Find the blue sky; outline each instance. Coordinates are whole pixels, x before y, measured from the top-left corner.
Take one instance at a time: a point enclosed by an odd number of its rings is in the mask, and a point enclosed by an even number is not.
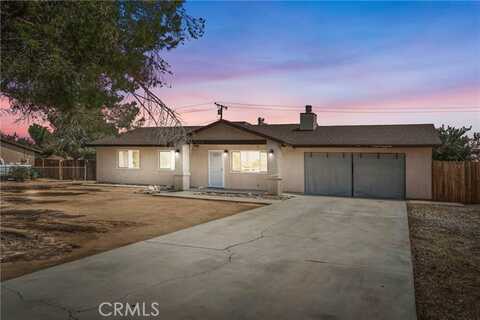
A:
[[[480,132],[480,2],[227,2],[220,2],[187,2],[185,6],[188,14],[206,19],[205,35],[201,39],[188,41],[182,46],[164,54],[174,75],[166,78],[170,85],[155,91],[168,105],[176,108],[191,105],[198,106],[179,109],[186,124],[202,124],[216,119],[216,112],[212,102],[218,101],[264,105],[280,105],[276,107],[245,107],[230,103],[231,108],[226,112],[226,119],[253,121],[261,115],[270,123],[298,122],[298,113],[306,103],[313,105],[320,124],[364,124],[419,123],[449,124],[457,126],[471,125]],[[9,129],[22,132],[22,125],[13,125]],[[2,129],[8,127],[9,121],[2,121]]]
[[[218,100],[259,104],[294,105],[313,104],[317,113],[323,108],[354,108],[360,110],[371,108],[397,108],[415,109],[439,107],[460,111],[455,115],[445,113],[364,115],[352,114],[329,114],[324,117],[325,123],[380,123],[421,122],[450,123],[457,125],[470,123],[480,128],[478,114],[461,111],[460,107],[480,107],[480,3],[468,2],[449,3],[445,2],[353,2],[189,2],[186,6],[189,14],[206,18],[205,36],[199,40],[192,41],[166,55],[175,75],[170,79],[172,88],[159,90],[168,103],[178,106]],[[285,112],[279,109],[278,115],[271,111],[271,122],[295,122],[298,116],[294,111]],[[216,115],[205,106],[206,112],[196,112],[193,118],[186,113],[184,117],[191,123],[200,118],[208,120]],[[251,110],[242,112],[238,107],[228,113],[235,121],[241,118],[256,119]]]

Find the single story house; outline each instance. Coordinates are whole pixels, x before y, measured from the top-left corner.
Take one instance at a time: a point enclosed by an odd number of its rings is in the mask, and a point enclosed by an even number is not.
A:
[[[317,117],[307,105],[306,110],[300,114],[299,124],[266,124],[260,117],[258,124],[220,120],[204,126],[184,126],[189,141],[175,146],[160,144],[156,138],[171,129],[153,127],[136,129],[116,137],[97,140],[90,145],[96,148],[97,166],[97,181],[110,183],[172,185],[180,191],[193,187],[262,190],[275,194],[286,192],[320,195],[405,199],[432,199],[431,169],[432,165],[432,147],[441,144],[433,124],[317,126]]]
[[[37,148],[18,143],[15,141],[1,137],[0,138],[0,164],[4,165],[11,164],[21,164],[34,165],[35,156],[40,154],[41,150],[37,149]]]

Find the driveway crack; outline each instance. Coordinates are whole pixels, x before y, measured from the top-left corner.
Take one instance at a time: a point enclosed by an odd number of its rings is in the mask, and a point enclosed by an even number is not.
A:
[[[227,265],[232,263],[234,254],[231,250],[237,247],[258,241],[266,237],[265,232],[273,226],[281,222],[286,219],[281,220],[273,223],[261,231],[259,235],[251,239],[231,244],[223,248],[215,248],[183,244],[178,244],[166,242],[159,242],[151,240],[145,240],[144,243],[154,243],[172,246],[208,250],[225,253],[226,257],[224,262],[218,265],[203,271],[194,273],[189,275],[180,276],[160,281],[156,283],[138,288],[131,291],[111,301],[119,301],[127,299],[129,296],[147,289],[163,285],[170,282],[194,278],[214,272]],[[21,300],[25,302],[42,303],[51,307],[57,308],[68,313],[68,320],[79,320],[74,314],[82,313],[94,310],[98,307],[96,306],[88,306],[84,308],[74,310],[43,300],[29,300],[25,299],[21,292],[5,287],[7,289],[16,293]]]
[[[258,237],[245,241],[232,244],[228,246],[221,250],[228,251],[233,248],[243,245],[247,244],[260,240],[264,238],[263,231],[262,232]]]
[[[68,317],[68,320],[78,320],[78,318],[73,314],[77,312],[76,311],[71,309],[51,302],[44,300],[34,300],[26,299],[22,293],[20,291],[4,286],[5,289],[12,292],[17,295],[20,300],[26,303],[38,303],[43,304],[47,306],[59,309],[67,313]]]
[[[157,282],[150,285],[133,290],[125,294],[120,297],[111,301],[121,301],[126,299],[130,296],[138,292],[154,287],[163,285],[170,282],[175,281],[181,280],[190,279],[213,272],[219,269],[232,262],[232,258],[235,253],[228,252],[230,253],[226,256],[226,260],[222,263],[207,270],[206,270],[188,275],[184,276],[175,277]],[[96,309],[96,307],[87,307],[74,312],[80,313]]]

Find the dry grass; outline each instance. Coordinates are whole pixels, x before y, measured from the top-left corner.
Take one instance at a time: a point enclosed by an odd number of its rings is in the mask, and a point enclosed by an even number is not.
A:
[[[0,261],[2,280],[9,279],[41,269],[132,243],[140,241],[254,208],[260,206],[253,204],[157,197],[138,193],[139,189],[115,187],[101,187],[83,186],[77,183],[49,182],[20,183],[6,182],[1,184],[1,250]]]
[[[469,320],[480,319],[480,206],[456,206],[421,204],[408,204],[410,233],[414,263],[415,289],[417,308],[417,316],[419,320],[449,319],[456,320]]]

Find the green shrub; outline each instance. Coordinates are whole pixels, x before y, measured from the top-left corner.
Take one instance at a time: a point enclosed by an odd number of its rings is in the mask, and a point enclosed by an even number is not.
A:
[[[30,177],[32,180],[37,179],[41,177],[40,173],[37,169],[33,168],[31,168],[30,171]]]
[[[31,170],[29,167],[21,166],[14,166],[10,171],[10,176],[14,178],[15,182],[16,181],[22,182],[31,177]]]

